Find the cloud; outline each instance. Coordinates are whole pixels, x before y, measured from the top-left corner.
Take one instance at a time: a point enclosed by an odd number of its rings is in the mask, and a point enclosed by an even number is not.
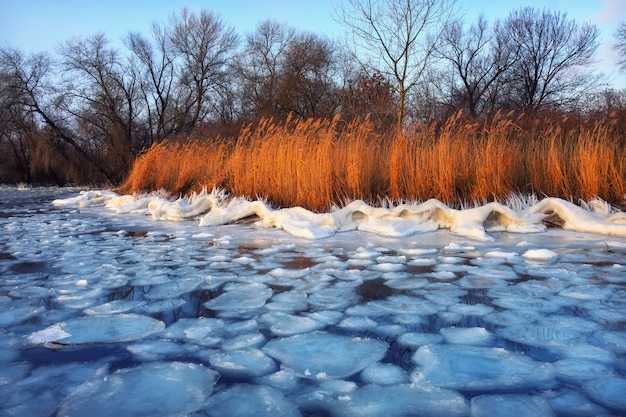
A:
[[[622,0],[605,0],[601,11],[597,13],[591,18],[591,22],[601,27],[608,24],[611,25],[615,24],[622,20],[626,20],[626,3]]]

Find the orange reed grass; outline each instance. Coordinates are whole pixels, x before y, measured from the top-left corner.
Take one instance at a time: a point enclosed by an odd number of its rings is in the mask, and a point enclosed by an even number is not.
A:
[[[435,198],[452,205],[470,201],[481,202],[503,199],[513,193],[531,193],[569,199],[599,197],[613,204],[623,204],[626,191],[626,126],[610,116],[595,120],[571,120],[552,117],[531,118],[523,115],[497,113],[487,121],[472,120],[459,113],[442,123],[419,124],[401,134],[379,134],[368,120],[344,124],[338,117],[328,120],[311,119],[303,120],[290,119],[280,124],[267,119],[243,128],[237,138],[195,140],[179,143],[165,141],[154,146],[138,157],[128,178],[119,190],[126,193],[164,189],[173,194],[186,194],[204,188],[219,187],[234,195],[265,199],[276,206],[301,206],[314,210],[328,210],[330,206],[354,199],[362,199],[375,203],[384,197],[394,200],[421,200]]]

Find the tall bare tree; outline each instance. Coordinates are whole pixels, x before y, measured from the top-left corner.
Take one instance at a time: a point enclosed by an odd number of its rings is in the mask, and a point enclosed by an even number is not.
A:
[[[349,43],[353,54],[367,72],[378,72],[393,80],[398,96],[397,125],[400,130],[405,116],[408,95],[422,79],[431,63],[436,46],[440,42],[442,33],[448,22],[456,11],[455,0],[348,0],[337,7],[337,20],[349,29],[350,34]]]
[[[173,110],[178,118],[177,124],[183,128],[190,129],[207,120],[212,111],[216,110],[215,104],[220,103],[222,94],[230,87],[229,69],[239,38],[232,26],[228,26],[215,14],[206,10],[201,10],[197,15],[185,8],[180,14],[171,16],[167,30],[168,44],[168,50],[174,58],[177,79],[176,106]]]
[[[507,36],[516,44],[519,51],[519,58],[512,70],[511,77],[512,83],[509,92],[515,106],[534,109],[558,105],[565,105],[594,80],[588,72],[584,77],[581,71],[593,63],[593,58],[598,46],[599,31],[596,26],[588,23],[579,24],[564,13],[526,7],[511,12],[505,22]]]
[[[247,34],[244,47],[239,59],[237,71],[240,75],[242,90],[242,99],[249,97],[248,103],[243,105],[258,117],[272,117],[276,115],[277,106],[276,99],[278,92],[278,84],[280,65],[284,59],[285,51],[295,35],[295,29],[271,20],[267,20],[258,24],[254,32]]]
[[[122,59],[118,51],[110,46],[110,42],[102,32],[85,38],[73,38],[61,44],[59,51],[61,58],[60,64],[63,71],[63,95],[59,95],[59,102],[63,103],[63,109],[75,119],[75,131],[83,138],[82,146],[101,158],[101,164],[107,168],[109,178],[115,183],[120,181],[125,177],[131,166],[135,149],[134,143],[138,98],[135,78]]]
[[[296,33],[288,44],[279,66],[278,92],[277,103],[278,110],[284,115],[291,113],[303,118],[312,117],[332,117],[338,107],[339,103],[335,79],[338,69],[334,45],[330,40],[308,32]]]
[[[152,27],[152,40],[151,40],[136,32],[129,33],[125,41],[131,53],[131,65],[136,74],[145,112],[145,136],[147,140],[143,141],[143,146],[148,146],[164,138],[169,134],[179,129],[174,122],[177,118],[171,114],[170,108],[174,106],[175,71],[174,64],[174,58],[169,52],[167,46],[167,37],[164,26],[155,22]]]
[[[516,62],[518,58],[519,45],[515,44],[502,30],[498,21],[490,28],[483,16],[479,16],[478,20],[466,30],[460,21],[451,22],[444,31],[441,45],[438,49],[438,53],[441,58],[449,62],[455,75],[451,80],[449,103],[454,107],[468,110],[471,115],[476,115],[484,110],[488,110],[494,103],[488,98],[492,95],[494,86],[502,86],[504,76]]]

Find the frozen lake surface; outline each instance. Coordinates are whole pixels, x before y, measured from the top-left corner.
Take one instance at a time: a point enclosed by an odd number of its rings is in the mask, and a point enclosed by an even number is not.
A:
[[[52,200],[75,198],[78,190],[0,188],[0,414],[10,416],[387,416],[613,416],[626,415],[626,238],[551,228],[541,233],[489,232],[489,239],[474,240],[448,229],[385,236],[358,229],[332,233],[323,239],[302,239],[286,232],[294,227],[262,228],[250,222],[202,227],[195,221],[159,221],[138,212],[120,215],[103,206],[53,205]]]

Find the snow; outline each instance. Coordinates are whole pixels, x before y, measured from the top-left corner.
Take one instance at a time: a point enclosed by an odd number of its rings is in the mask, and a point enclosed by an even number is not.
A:
[[[229,197],[219,191],[198,193],[188,198],[172,199],[161,193],[122,197],[110,191],[0,188],[0,390],[2,415],[327,415],[340,416],[429,415],[521,415],[611,416],[624,414],[623,394],[626,390],[626,240],[624,217],[613,209],[575,206],[560,199],[545,199],[527,207],[511,209],[496,203],[457,211],[436,200],[378,208],[357,201],[327,213],[313,213],[301,208],[275,209],[263,202]],[[236,222],[251,215],[258,216],[257,222]]]

